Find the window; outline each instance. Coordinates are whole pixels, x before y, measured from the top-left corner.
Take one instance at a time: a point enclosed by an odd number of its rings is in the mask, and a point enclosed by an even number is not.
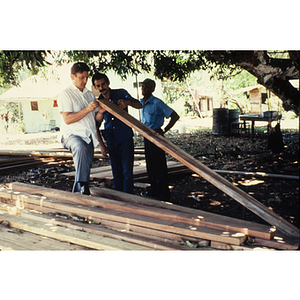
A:
[[[262,103],[262,104],[266,104],[267,94],[268,93],[261,93]]]
[[[38,102],[36,101],[32,101],[31,104],[31,110],[34,111],[38,111]]]

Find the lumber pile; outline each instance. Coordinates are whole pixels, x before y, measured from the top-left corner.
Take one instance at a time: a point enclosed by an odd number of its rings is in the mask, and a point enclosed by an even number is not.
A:
[[[31,149],[20,150],[10,149],[0,149],[0,156],[20,156],[41,157],[59,157],[63,158],[68,157],[72,158],[72,153],[68,150],[61,147],[55,148],[42,148],[34,147]],[[144,151],[142,148],[136,147],[134,150],[135,158],[144,158]],[[103,156],[102,155],[100,149],[101,148],[95,148],[94,153],[94,158],[97,159],[103,159],[108,158]]]
[[[109,182],[113,180],[112,170],[110,165],[108,166],[104,166],[100,167],[92,168],[90,174],[90,179],[95,180]],[[135,161],[133,168],[133,173],[135,184],[138,182],[149,182],[149,179],[147,173],[146,167],[146,163],[143,159],[139,161]],[[186,166],[179,162],[171,161],[167,161],[168,171],[168,175],[170,176],[184,174],[192,173],[192,171],[186,167]],[[60,174],[63,176],[70,177],[75,177],[75,171]]]
[[[262,172],[248,172],[242,171],[220,170],[211,170],[217,173],[250,176],[261,177],[279,178],[284,179],[299,180],[299,176],[288,175],[276,174],[270,174]],[[97,167],[91,169],[90,178],[91,180],[95,180],[107,182],[112,182],[113,178],[111,167],[110,165],[108,166]],[[149,180],[146,169],[146,163],[144,160],[134,161],[133,173],[135,185],[139,185],[139,182],[149,182]],[[169,176],[175,176],[192,173],[190,169],[180,162],[171,161],[167,161],[168,173]],[[70,177],[75,177],[75,171],[60,174],[63,176]]]
[[[296,249],[297,240],[283,236],[273,227],[222,216],[194,209],[179,206],[168,203],[127,194],[109,189],[101,188],[92,188],[92,196],[83,195],[21,183],[14,182],[0,188],[0,249],[35,249],[55,249],[61,243],[61,250],[80,250],[84,249],[105,250],[189,250],[216,249]]]
[[[210,183],[254,213],[270,224],[275,226],[289,236],[299,238],[300,230],[283,218],[279,216],[247,193],[237,187],[190,155],[185,152],[162,136],[157,134],[156,132],[139,121],[130,115],[113,103],[105,99],[100,99],[101,105],[109,112],[126,124],[134,129],[139,133],[179,161],[186,165],[191,170],[201,176]]]

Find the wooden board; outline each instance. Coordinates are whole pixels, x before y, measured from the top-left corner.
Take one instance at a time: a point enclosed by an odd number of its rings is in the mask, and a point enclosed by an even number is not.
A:
[[[50,209],[54,212],[67,213],[93,220],[107,220],[144,227],[160,230],[192,237],[196,238],[220,241],[239,245],[246,240],[246,235],[242,233],[233,232],[229,230],[223,230],[176,222],[168,220],[154,218],[156,217],[143,216],[131,213],[95,207],[89,205],[68,203],[56,200],[57,199],[43,199],[37,202],[40,204],[34,203],[36,211],[41,207],[45,207]],[[29,203],[35,202],[35,200],[31,198],[27,198],[22,200],[24,207]]]
[[[108,209],[93,207],[89,205],[77,204],[69,203],[54,199],[43,199],[37,202],[40,204],[34,203],[34,209],[38,211],[40,207],[49,208],[48,212],[56,213],[56,212],[84,217],[84,218],[96,221],[108,220],[128,224],[160,230],[192,237],[196,238],[214,240],[231,243],[238,245],[246,240],[246,235],[242,233],[233,232],[229,230],[224,231],[224,230],[204,227],[162,219],[158,219],[154,217],[145,216]],[[28,207],[28,203],[36,202],[31,198],[27,198],[22,200],[24,208]]]
[[[86,250],[92,250],[89,248],[72,244],[43,236],[24,231],[11,228],[7,228],[0,225],[0,250],[4,251],[10,250],[27,251],[31,250],[48,251],[48,250],[55,251],[66,251],[77,250],[81,251]]]
[[[146,126],[113,103],[104,99],[100,100],[102,106],[109,112],[129,126],[134,129],[146,138],[184,164],[193,171],[201,176],[209,182],[234,199],[270,224],[275,226],[287,234],[293,236],[299,237],[300,233],[300,230],[284,219],[266,207],[261,203],[245,192],[233,185],[218,174],[200,162],[160,135],[150,128]]]
[[[193,226],[198,226],[218,229],[226,231],[230,231],[239,232],[247,235],[269,239],[273,237],[276,230],[272,227],[218,215],[194,209],[190,209],[183,211],[184,207],[178,207],[176,211],[168,209],[170,207],[166,205],[163,207],[145,205],[149,200],[138,196],[135,198],[140,198],[140,202],[136,203],[114,200],[101,197],[93,197],[62,191],[58,194],[57,190],[41,187],[39,191],[40,196],[29,195],[34,193],[37,186],[19,183],[12,183],[11,186],[16,193],[8,191],[4,189],[0,190],[0,197],[9,199],[11,203],[22,208],[25,202],[30,202],[42,206],[43,202],[47,200],[46,196],[51,199],[56,198],[61,200],[79,204],[84,204],[90,206],[94,206],[125,213],[137,214],[143,216],[166,220],[171,222],[184,223]],[[132,200],[133,195],[123,193],[123,200],[127,197]],[[17,191],[21,191],[23,193],[19,196]],[[98,189],[100,191],[107,189]],[[150,204],[154,202],[150,200]],[[23,194],[25,197],[21,197]]]
[[[179,243],[169,239],[169,240],[158,238],[154,236],[149,237],[145,235],[123,230],[116,230],[107,227],[100,224],[90,224],[76,221],[68,219],[68,220],[61,218],[47,215],[43,214],[38,216],[38,218],[51,219],[51,222],[56,225],[74,229],[93,233],[98,235],[115,239],[151,248],[157,250],[187,250],[187,248]],[[22,210],[21,216],[27,215],[25,217],[32,219],[36,219],[38,215]]]
[[[51,238],[71,243],[98,250],[150,250],[150,248],[132,244],[123,241],[119,241],[106,237],[102,237],[98,235],[88,232],[84,232],[68,228],[57,226],[50,220],[45,221],[44,219],[38,220],[32,220],[27,218],[1,213],[0,216],[0,221],[4,220],[8,222],[12,228],[18,229],[26,231]]]

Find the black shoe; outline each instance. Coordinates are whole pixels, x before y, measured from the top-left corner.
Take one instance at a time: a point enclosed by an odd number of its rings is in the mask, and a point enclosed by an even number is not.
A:
[[[142,191],[140,194],[140,196],[151,199],[155,199],[153,200],[157,199],[148,191]]]
[[[74,192],[79,192],[81,194],[87,195],[91,195],[90,192],[88,183],[84,182],[76,182],[73,188],[73,192],[76,193]]]
[[[140,196],[145,197],[149,196],[148,195],[148,192],[146,191],[142,191],[140,194]]]

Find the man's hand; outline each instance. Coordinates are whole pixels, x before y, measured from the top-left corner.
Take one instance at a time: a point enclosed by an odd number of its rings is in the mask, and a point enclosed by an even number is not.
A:
[[[155,132],[159,135],[165,136],[164,135],[164,131],[160,128],[156,129],[155,128]]]
[[[102,144],[104,145],[100,145],[101,154],[105,157],[108,157],[108,147],[107,149],[106,145]]]
[[[93,102],[90,102],[86,108],[88,111],[89,112],[91,112],[96,109],[99,105],[100,104],[96,101],[91,101]]]
[[[121,99],[119,99],[117,103],[118,103],[118,105],[121,109],[125,109],[129,104],[129,100]]]

